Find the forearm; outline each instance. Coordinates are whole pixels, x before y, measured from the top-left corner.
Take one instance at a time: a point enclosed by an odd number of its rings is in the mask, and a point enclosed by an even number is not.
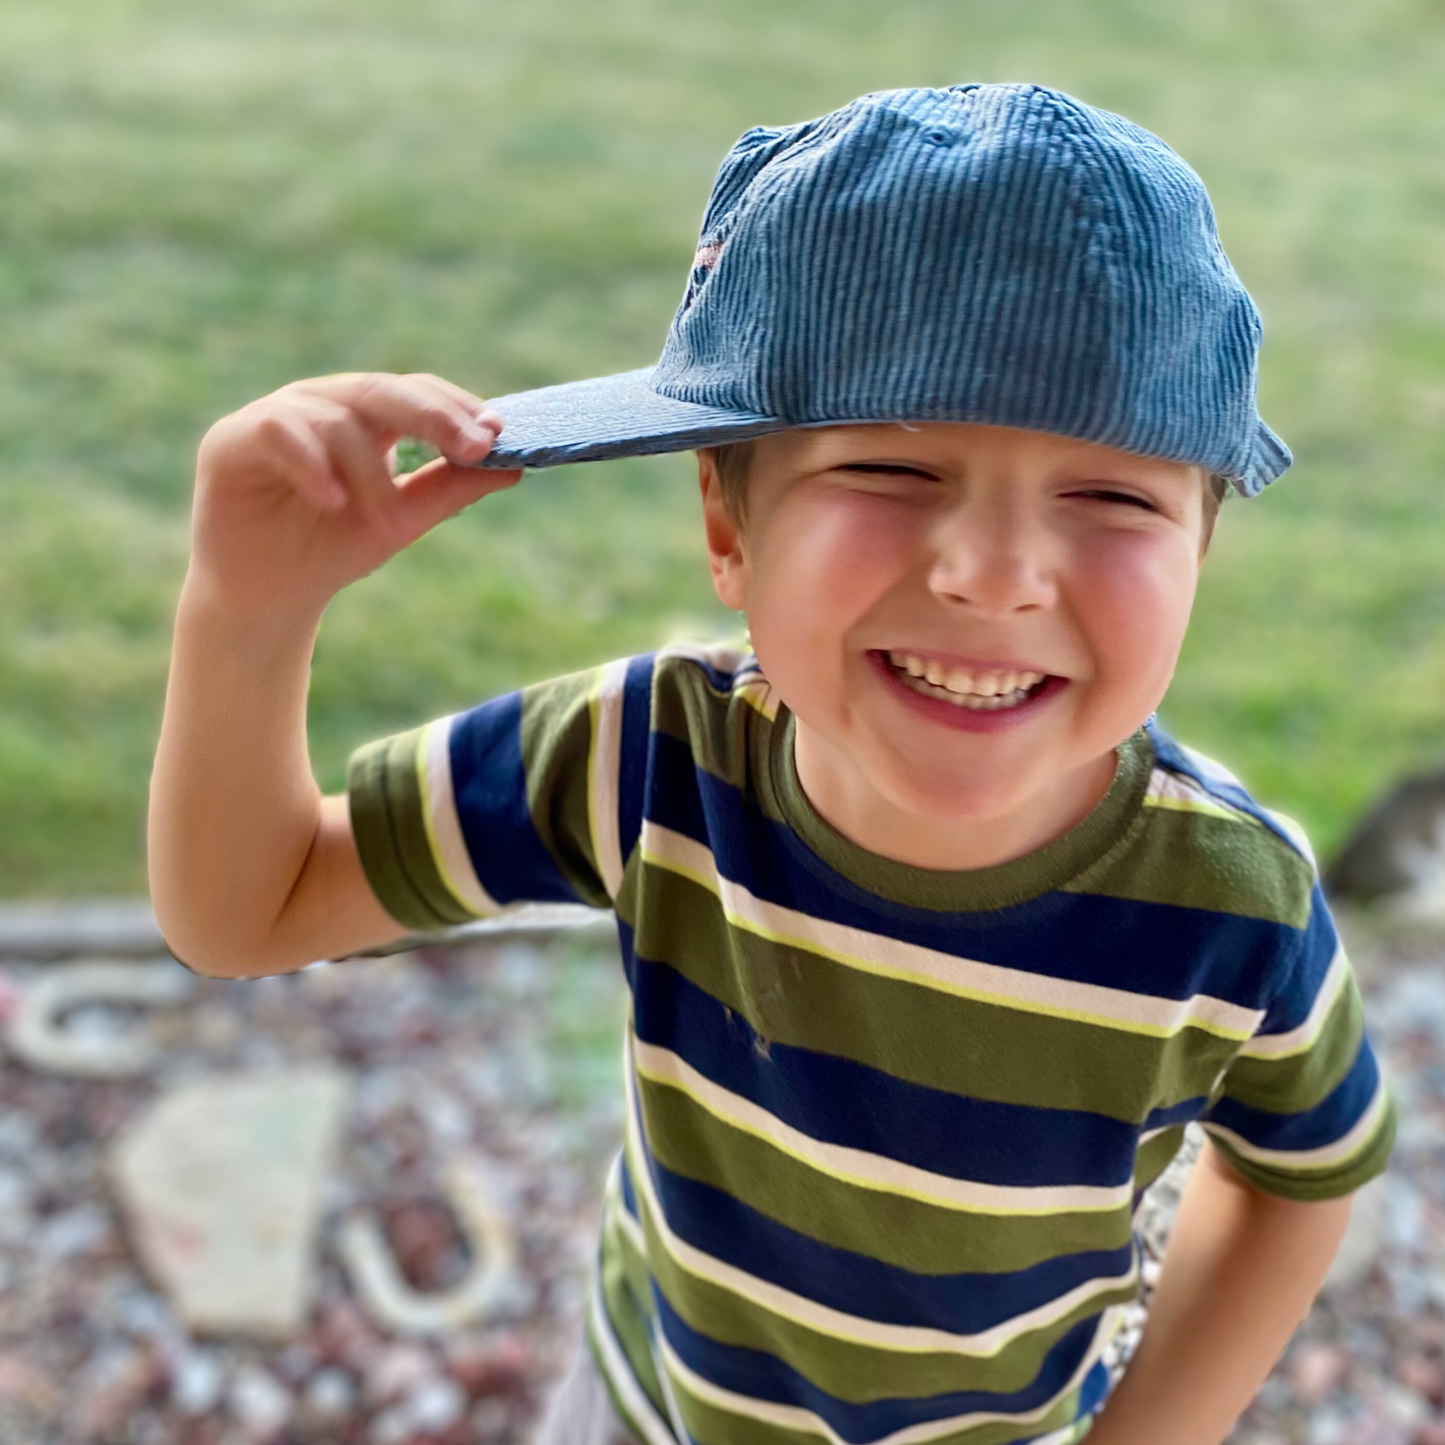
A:
[[[178,606],[173,660],[151,792],[149,843],[152,896],[163,932],[176,954],[203,971],[233,976],[272,973],[299,967],[316,956],[327,935],[317,912],[327,885],[322,798],[311,773],[306,740],[306,701],[317,616],[304,608],[251,614],[228,604],[193,571]]]
[[[1266,1196],[1240,1181],[1210,1148],[1206,1148],[1183,1199],[1140,1348],[1090,1438],[1091,1445],[1150,1445],[1165,1439],[1172,1445],[1219,1445],[1262,1384],[1312,1303],[1337,1248],[1349,1216],[1349,1199],[1303,1205]]]
[[[461,508],[520,479],[520,471],[478,471],[502,424],[478,399],[437,377],[353,374],[295,383],[217,422],[200,445],[192,523],[192,562],[180,603],[162,732],[152,782],[149,840],[152,897],[163,932],[178,956],[202,971],[231,976],[281,972],[399,938],[405,932],[382,910],[366,880],[343,799],[322,799],[311,773],[306,739],[306,703],[313,643],[322,613],[331,597]],[[404,435],[430,441],[444,456],[403,477],[394,476],[389,450]]]

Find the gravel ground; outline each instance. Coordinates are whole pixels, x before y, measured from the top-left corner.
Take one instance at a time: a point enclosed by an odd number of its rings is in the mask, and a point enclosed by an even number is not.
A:
[[[238,983],[197,980],[185,1005],[144,1015],[161,1048],[155,1069],[130,1081],[99,1082],[47,1076],[0,1057],[0,1444],[253,1445],[519,1445],[577,1344],[602,1178],[620,1133],[619,1032],[625,1004],[614,950],[606,931],[586,930],[315,968],[291,979]],[[134,1260],[104,1167],[108,1144],[167,1086],[219,1071],[263,1071],[323,1058],[351,1070],[355,1085],[321,1230],[316,1304],[307,1332],[282,1346],[192,1337]],[[1393,938],[1358,945],[1372,1029],[1402,1108],[1402,1133],[1392,1174],[1370,1193],[1339,1281],[1327,1291],[1233,1438],[1237,1445],[1445,1445],[1445,939]],[[442,1290],[465,1274],[469,1259],[439,1188],[445,1165],[460,1152],[480,1157],[518,1232],[519,1277],[484,1325],[435,1343],[390,1337],[360,1311],[335,1253],[337,1225],[357,1205],[377,1210],[407,1281],[418,1290]],[[1141,1229],[1151,1255],[1161,1252],[1183,1171],[1175,1169],[1158,1190]],[[46,965],[0,967],[0,1018],[15,1011],[26,986]],[[82,1010],[71,1025],[101,1036],[118,1025],[113,1010]]]

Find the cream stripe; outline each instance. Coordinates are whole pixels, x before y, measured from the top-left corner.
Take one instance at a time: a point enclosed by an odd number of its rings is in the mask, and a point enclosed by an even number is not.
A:
[[[682,1270],[816,1333],[859,1345],[905,1353],[948,1353],[974,1357],[993,1357],[1022,1335],[1049,1326],[1098,1295],[1135,1286],[1136,1262],[1125,1276],[1090,1280],[1048,1303],[974,1335],[961,1335],[929,1328],[890,1325],[840,1312],[780,1287],[703,1252],[673,1233],[658,1200],[639,1136],[636,1091],[630,1068],[626,1073],[628,1112],[625,1140],[630,1171],[649,1218],[668,1255]]]
[[[599,672],[596,688],[590,701],[591,733],[588,766],[590,828],[594,857],[599,875],[609,898],[615,899],[621,886],[623,871],[619,833],[619,785],[623,700],[627,664],[625,660],[609,664]]]
[[[1154,769],[1143,802],[1145,806],[1219,817],[1232,822],[1243,823],[1255,827],[1260,825],[1253,817],[1213,798],[1191,781],[1162,769]]]
[[[809,951],[859,971],[906,981],[953,995],[1042,1015],[1090,1023],[1138,1034],[1167,1039],[1192,1026],[1227,1039],[1245,1040],[1253,1034],[1264,1014],[1205,995],[1179,1001],[1044,976],[958,957],[821,919],[765,901],[719,874],[713,854],[706,846],[648,820],[643,825],[642,846],[645,860],[696,882],[718,896],[729,923],[763,938]]]
[[[948,1177],[866,1151],[821,1141],[800,1131],[749,1100],[710,1081],[672,1051],[633,1038],[635,1069],[645,1079],[678,1090],[722,1123],[760,1139],[812,1169],[854,1186],[898,1195],[937,1207],[990,1215],[1053,1215],[1062,1213],[1107,1211],[1127,1206],[1132,1195],[1129,1182],[1116,1187],[1070,1186],[1019,1187],[993,1185]]]
[[[752,656],[751,650],[727,644],[718,644],[710,647],[685,643],[675,643],[659,651],[658,659],[679,659],[706,664],[718,671],[732,674],[730,692],[769,720],[775,719],[778,709],[778,697],[757,665],[739,670],[743,662]]]
[[[1238,777],[1217,761],[1185,745],[1179,745],[1183,754],[1204,776],[1212,781],[1233,786],[1243,791],[1247,791]]]
[[[758,673],[741,674],[734,682],[733,693],[769,721],[775,720],[778,711],[779,699],[769,683]]]
[[[1240,1057],[1260,1059],[1283,1059],[1306,1051],[1314,1044],[1349,977],[1349,965],[1342,946],[1338,946],[1307,1017],[1303,1022],[1288,1032],[1272,1035],[1255,1035],[1240,1052]]]
[[[1206,1120],[1202,1125],[1207,1131],[1224,1139],[1247,1161],[1267,1166],[1277,1166],[1286,1172],[1321,1171],[1337,1167],[1363,1151],[1372,1140],[1388,1104],[1388,1097],[1384,1084],[1380,1080],[1369,1105],[1355,1125],[1336,1142],[1310,1150],[1296,1151],[1264,1149],[1254,1145],[1226,1127]]]
[[[691,1371],[674,1352],[664,1336],[659,1333],[657,1344],[668,1375],[694,1397],[724,1411],[778,1427],[816,1435],[833,1445],[850,1445],[826,1421],[812,1411],[744,1396],[716,1385]],[[875,1439],[868,1445],[917,1445],[962,1431],[997,1422],[1025,1427],[1044,1418],[1078,1387],[1100,1357],[1112,1332],[1112,1320],[1105,1315],[1089,1349],[1067,1384],[1049,1401],[1022,1415],[981,1412],[916,1424]]]
[[[657,652],[658,659],[679,659],[704,663],[720,672],[735,673],[743,661],[753,655],[750,648],[741,646],[731,642],[701,643],[679,640],[668,644]]]
[[[1274,810],[1267,810],[1269,816],[1285,833],[1291,842],[1317,873],[1318,865],[1311,845],[1307,835],[1299,823],[1287,815]]]
[[[602,1297],[600,1280],[594,1275],[589,1308],[592,1335],[598,1347],[599,1362],[608,1381],[616,1393],[628,1418],[627,1424],[641,1432],[646,1445],[677,1445],[677,1439],[659,1415],[637,1379],[612,1329]]]
[[[446,717],[426,726],[418,745],[417,766],[424,823],[434,862],[443,881],[458,903],[479,917],[496,913],[501,909],[483,887],[475,872],[460,826],[455,803],[450,761],[450,732],[454,718]]]

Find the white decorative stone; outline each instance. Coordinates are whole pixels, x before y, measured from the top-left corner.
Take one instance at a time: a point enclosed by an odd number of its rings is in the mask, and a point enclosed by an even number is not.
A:
[[[442,1376],[421,1385],[407,1397],[406,1407],[413,1430],[424,1435],[435,1435],[447,1431],[464,1417],[468,1401],[466,1393],[455,1380]]]
[[[185,1416],[202,1416],[210,1414],[219,1403],[225,1383],[225,1372],[220,1360],[208,1351],[187,1349],[171,1365],[171,1398],[174,1405]]]
[[[514,1234],[509,1220],[493,1203],[478,1162],[454,1164],[444,1180],[446,1195],[471,1252],[473,1264],[466,1278],[448,1291],[420,1293],[407,1284],[387,1245],[383,1231],[372,1215],[354,1214],[343,1221],[337,1248],[363,1308],[375,1323],[392,1332],[416,1335],[444,1334],[477,1321],[506,1296],[515,1261]]]
[[[291,1419],[292,1399],[288,1390],[267,1371],[255,1365],[248,1365],[239,1370],[228,1394],[230,1412],[248,1436],[260,1440],[268,1440],[280,1432]]]
[[[188,997],[192,976],[172,960],[134,961],[90,960],[47,968],[26,987],[5,1035],[8,1049],[26,1065],[43,1072],[95,1078],[123,1077],[144,1071],[153,1061],[156,1047],[142,1025],[129,1024],[118,1027],[93,1018],[89,1027],[67,1026],[65,1016],[88,1005],[159,1007],[175,1006]]]
[[[118,1142],[112,1153],[113,1174],[141,1257],[190,1327],[205,1332],[285,1339],[300,1330],[306,1318],[314,1280],[314,1241],[336,1138],[349,1085],[346,1075],[328,1066],[310,1066],[259,1076],[219,1076],[180,1086],[165,1094]]]

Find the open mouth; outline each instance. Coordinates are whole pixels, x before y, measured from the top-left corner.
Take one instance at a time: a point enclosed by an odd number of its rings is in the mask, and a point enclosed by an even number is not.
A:
[[[1050,675],[1036,671],[976,670],[959,667],[947,667],[937,661],[908,652],[891,650],[881,655],[888,671],[906,686],[923,696],[975,712],[1005,711],[1020,706],[1041,691],[1049,682]]]

